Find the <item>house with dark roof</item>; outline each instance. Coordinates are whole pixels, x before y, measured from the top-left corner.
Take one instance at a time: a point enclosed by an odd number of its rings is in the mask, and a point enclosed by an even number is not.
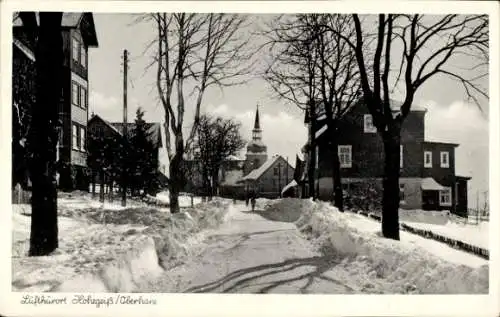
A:
[[[78,187],[82,189],[86,188],[86,159],[87,155],[85,146],[87,129],[89,84],[88,79],[88,68],[89,64],[88,53],[89,48],[99,47],[92,13],[78,13],[64,12],[62,18],[62,32],[64,57],[63,66],[63,86],[61,92],[61,99],[59,107],[59,120],[61,124],[58,146],[58,156],[60,180],[60,187],[67,189]],[[15,13],[13,20],[13,80],[19,75],[21,80],[34,82],[35,72],[31,72],[27,75],[19,70],[27,63],[35,63],[35,44],[27,32],[20,17]],[[22,108],[31,107],[22,97],[13,92],[13,101]],[[39,22],[39,16],[36,12],[37,25]]]
[[[87,124],[89,134],[101,137],[110,137],[123,138],[124,126],[124,122],[111,122],[104,119],[100,116],[96,114],[93,114]],[[146,122],[145,124],[146,136],[148,140],[154,146],[156,161],[158,162],[159,152],[159,149],[163,147],[161,132],[161,124],[157,122]],[[127,123],[127,139],[130,140],[133,136],[135,132],[136,126],[135,122]],[[158,164],[158,168],[161,166]]]
[[[431,141],[425,138],[425,117],[427,110],[415,105],[404,121],[401,132],[400,161],[400,207],[406,209],[447,210],[460,215],[467,215],[467,182],[471,178],[457,175],[455,169],[455,149],[460,145],[451,143]],[[329,143],[326,122],[319,119],[314,137],[317,155],[317,161],[315,169],[317,194],[320,199],[331,200],[333,194],[331,161],[334,154],[339,156],[341,177],[344,189],[348,192],[352,192],[363,183],[373,182],[380,187],[384,173],[384,146],[366,106],[360,101],[347,112],[338,124],[339,145],[337,149],[333,149]],[[401,103],[392,101],[394,115],[400,110]],[[307,179],[307,167],[303,173],[301,180]],[[307,181],[301,185],[307,187]],[[307,155],[305,165],[307,166]]]
[[[124,137],[124,122],[111,122],[104,119],[100,116],[96,114],[93,114],[87,124],[89,136],[94,135],[92,136],[102,137],[106,139],[112,138],[121,139]],[[146,136],[148,140],[153,146],[154,149],[152,154],[159,174],[162,187],[166,187],[166,177],[160,169],[159,158],[159,151],[163,146],[161,134],[161,124],[157,122],[150,123],[149,121],[145,123]],[[134,135],[136,127],[135,121],[131,123],[127,123],[127,140],[131,140]]]

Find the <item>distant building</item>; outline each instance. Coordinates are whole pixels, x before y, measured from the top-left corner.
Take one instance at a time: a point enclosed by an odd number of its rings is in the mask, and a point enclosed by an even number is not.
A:
[[[441,210],[448,210],[461,215],[467,215],[467,183],[470,178],[457,175],[455,171],[455,149],[459,144],[429,141],[425,139],[425,119],[426,109],[414,107],[403,124],[401,132],[400,161],[400,207],[408,209]],[[384,173],[384,146],[370,115],[365,105],[360,102],[356,105],[343,117],[338,126],[339,144],[337,149],[332,149],[329,143],[326,122],[322,120],[318,122],[318,128],[314,135],[317,148],[316,184],[319,198],[325,200],[332,200],[332,155],[339,155],[343,188],[348,192],[352,192],[359,183],[376,182],[380,187]],[[400,103],[393,101],[393,112],[399,111]],[[307,170],[305,170],[301,179],[307,179]],[[308,160],[306,156],[306,166]],[[302,185],[307,187],[306,183]]]
[[[258,197],[272,198],[276,198],[280,197],[283,189],[293,178],[294,174],[294,169],[281,155],[275,155],[259,167],[253,170],[248,174],[244,176],[241,180],[246,186],[245,191],[251,193],[256,193]]]
[[[267,146],[263,143],[262,138],[262,130],[260,124],[259,111],[257,106],[255,117],[254,126],[252,133],[252,140],[248,143],[247,148],[246,157],[243,172],[245,176],[253,170],[258,168],[266,162],[268,158],[267,151]]]
[[[235,156],[231,156],[225,159],[219,172],[219,195],[225,197],[243,199],[250,193],[256,193],[259,197],[276,198],[280,197],[282,191],[285,187],[294,177],[294,169],[288,161],[288,160],[278,155],[268,158],[267,147],[262,139],[262,130],[260,122],[260,116],[258,106],[255,115],[254,126],[252,132],[252,139],[247,145],[245,159]],[[187,164],[195,172],[190,176],[189,189],[198,194],[203,194],[204,190],[201,175],[196,167],[198,163],[192,160],[187,160]]]
[[[123,132],[124,122],[110,122],[104,119],[100,116],[94,113],[87,124],[89,133],[89,135],[93,135],[106,138],[123,138]],[[163,145],[161,135],[161,123],[145,123],[146,136],[153,146],[154,147],[153,158],[156,168],[160,173],[163,179],[165,178],[159,162],[159,150]],[[130,140],[134,134],[136,127],[135,121],[131,123],[127,123],[127,139]]]
[[[274,198],[280,197],[283,189],[293,178],[294,173],[294,169],[285,158],[277,154],[268,160],[267,147],[262,140],[262,131],[260,123],[259,110],[257,106],[254,125],[252,132],[252,139],[247,146],[247,150],[243,173],[243,177],[236,182],[245,184],[244,191],[247,193],[256,193],[259,197]]]
[[[62,22],[63,52],[64,50],[63,78],[59,111],[59,119],[62,125],[60,130],[57,150],[60,169],[60,186],[66,189],[81,188],[86,188],[86,159],[87,155],[85,146],[87,129],[89,84],[88,79],[88,49],[98,47],[98,42],[92,13],[63,13]],[[35,63],[35,44],[30,41],[23,26],[21,18],[15,15],[13,22],[13,80],[17,76],[25,76],[19,79],[34,82],[35,71],[31,71],[27,73],[17,71],[28,63]],[[14,101],[21,107],[27,106],[23,97],[14,95]],[[36,13],[37,21],[40,19]]]

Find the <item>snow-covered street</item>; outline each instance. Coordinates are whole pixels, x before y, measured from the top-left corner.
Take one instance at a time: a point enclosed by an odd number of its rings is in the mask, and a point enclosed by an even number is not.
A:
[[[252,212],[242,204],[233,205],[229,210],[226,221],[221,227],[205,234],[207,238],[197,246],[191,257],[178,266],[166,271],[155,282],[140,290],[141,292],[232,293],[317,293],[324,294],[381,293],[486,293],[488,288],[488,261],[449,247],[444,244],[403,232],[401,243],[379,237],[380,225],[376,222],[354,214],[342,214],[334,211],[325,204],[316,204],[309,201],[284,199],[280,202],[263,200],[258,204],[259,210]]]
[[[401,241],[388,240],[380,236],[380,223],[354,213],[341,213],[329,203],[290,198],[273,200],[259,199],[253,212],[241,202],[234,204],[231,200],[216,198],[212,201],[198,204],[193,208],[185,206],[180,213],[172,215],[167,208],[149,206],[143,203],[130,201],[130,207],[121,207],[118,202],[101,205],[87,194],[76,193],[59,198],[60,244],[55,253],[45,257],[27,257],[30,205],[15,205],[13,216],[13,288],[17,290],[50,291],[84,290],[91,281],[106,281],[96,290],[155,293],[315,293],[326,294],[373,293],[408,294],[463,294],[488,292],[489,261],[433,240],[406,232],[401,232]]]
[[[250,211],[243,204],[233,205],[228,214],[229,218],[225,224],[209,236],[199,247],[200,253],[182,265],[165,272],[162,277],[140,292],[179,292],[258,293],[348,293],[359,292],[355,285],[348,285],[344,279],[338,277],[343,275],[335,267],[337,263],[317,252],[311,243],[304,239],[293,223],[272,221]]]

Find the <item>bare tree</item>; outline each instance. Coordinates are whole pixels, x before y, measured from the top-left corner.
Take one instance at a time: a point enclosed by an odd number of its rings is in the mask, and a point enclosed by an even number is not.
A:
[[[340,166],[337,150],[337,138],[338,122],[357,100],[360,92],[360,80],[354,52],[339,33],[352,40],[355,35],[352,20],[349,16],[335,14],[331,15],[307,14],[300,14],[293,17],[292,21],[273,26],[271,42],[279,46],[273,63],[267,72],[266,79],[277,94],[301,107],[303,100],[309,100],[308,115],[312,126],[318,125],[317,118],[324,117],[323,123],[328,127],[330,148],[334,149],[333,158],[331,164],[334,201],[339,210],[343,211],[343,196],[341,183]],[[309,174],[311,179],[314,172],[316,156],[315,132],[318,128],[314,127],[310,132],[310,145]],[[314,182],[308,186],[313,186]]]
[[[315,48],[318,57],[319,95],[318,100],[323,109],[319,111],[324,113],[328,134],[329,146],[333,151],[331,164],[334,205],[343,212],[343,193],[342,189],[340,164],[338,152],[338,124],[343,117],[358,100],[361,92],[360,78],[354,52],[339,34],[342,32],[346,38],[353,38],[355,34],[350,17],[345,15],[334,14],[330,15],[311,15],[305,17],[309,26],[315,31]],[[330,26],[325,29],[324,24]]]
[[[32,182],[32,213],[29,256],[35,256],[48,255],[58,247],[57,199],[56,178],[56,146],[58,138],[58,108],[62,86],[63,44],[61,29],[62,13],[52,12],[39,12],[39,26],[37,26],[35,12],[24,12],[19,14],[28,37],[32,43],[36,43],[35,57],[36,75],[36,102],[33,108],[31,124],[28,136],[28,145],[31,155],[29,162],[30,177]]]
[[[166,146],[169,159],[169,185],[171,212],[179,212],[178,195],[185,183],[183,156],[190,150],[199,125],[200,111],[205,91],[212,86],[224,87],[244,83],[245,77],[251,68],[248,62],[250,55],[247,49],[249,39],[242,33],[247,17],[243,15],[229,14],[219,14],[157,13],[152,15],[157,25],[158,35],[157,41],[158,47],[155,62],[157,66],[157,88],[161,102],[165,111],[165,125]],[[194,97],[193,111],[194,117],[188,137],[184,137],[183,128],[185,128],[184,118],[186,109],[186,98]]]
[[[196,141],[194,145],[196,154],[196,160],[200,163],[200,167],[204,185],[205,188],[209,189],[208,194],[211,197],[217,194],[219,183],[219,173],[223,163],[229,156],[238,154],[244,146],[245,142],[240,134],[241,124],[231,119],[224,119],[220,117],[215,117],[205,114],[200,117],[200,121]]]
[[[355,42],[340,32],[343,38],[355,51],[360,73],[364,101],[373,117],[373,121],[383,141],[385,153],[382,230],[384,237],[399,240],[399,187],[400,133],[402,124],[410,111],[415,95],[419,88],[431,78],[442,74],[456,80],[462,84],[468,97],[479,105],[478,96],[488,98],[487,90],[481,87],[476,81],[488,75],[488,15],[445,15],[441,16],[380,14],[377,21],[371,23],[367,20],[362,21],[358,15],[354,13],[353,18],[356,34]],[[375,36],[373,64],[369,63],[366,53],[370,48],[363,30],[375,26],[377,31]],[[399,85],[404,86],[404,96],[402,105],[396,110],[390,96]],[[465,70],[453,65],[454,59],[460,56],[467,59],[475,65]],[[370,67],[372,71],[372,76],[368,76]]]
[[[271,59],[265,70],[263,76],[274,92],[279,98],[283,99],[305,111],[305,115],[309,130],[309,138],[306,151],[308,158],[306,168],[308,177],[308,196],[316,199],[315,186],[316,148],[314,135],[317,128],[317,119],[319,114],[315,104],[319,94],[317,83],[318,79],[317,73],[318,57],[314,42],[315,35],[313,30],[302,20],[300,15],[283,15],[276,18],[269,24],[264,32],[268,40],[263,44],[268,46]]]

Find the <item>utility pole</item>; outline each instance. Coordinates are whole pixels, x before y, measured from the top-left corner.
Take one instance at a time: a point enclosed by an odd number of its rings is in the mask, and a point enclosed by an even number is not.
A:
[[[286,174],[286,185],[290,184],[289,183],[288,176],[288,164],[289,166],[288,160],[288,156],[286,156],[286,172],[285,170]]]
[[[278,180],[279,194],[280,199],[282,195],[281,194],[281,162],[279,162],[278,165]]]
[[[123,139],[126,147],[128,143],[127,136],[127,81],[128,59],[128,52],[125,48],[123,55],[123,112]],[[122,206],[126,206],[127,184],[127,177],[126,166],[127,166],[126,162],[128,158],[123,157],[122,166]],[[125,149],[126,156],[128,154],[126,148]]]

